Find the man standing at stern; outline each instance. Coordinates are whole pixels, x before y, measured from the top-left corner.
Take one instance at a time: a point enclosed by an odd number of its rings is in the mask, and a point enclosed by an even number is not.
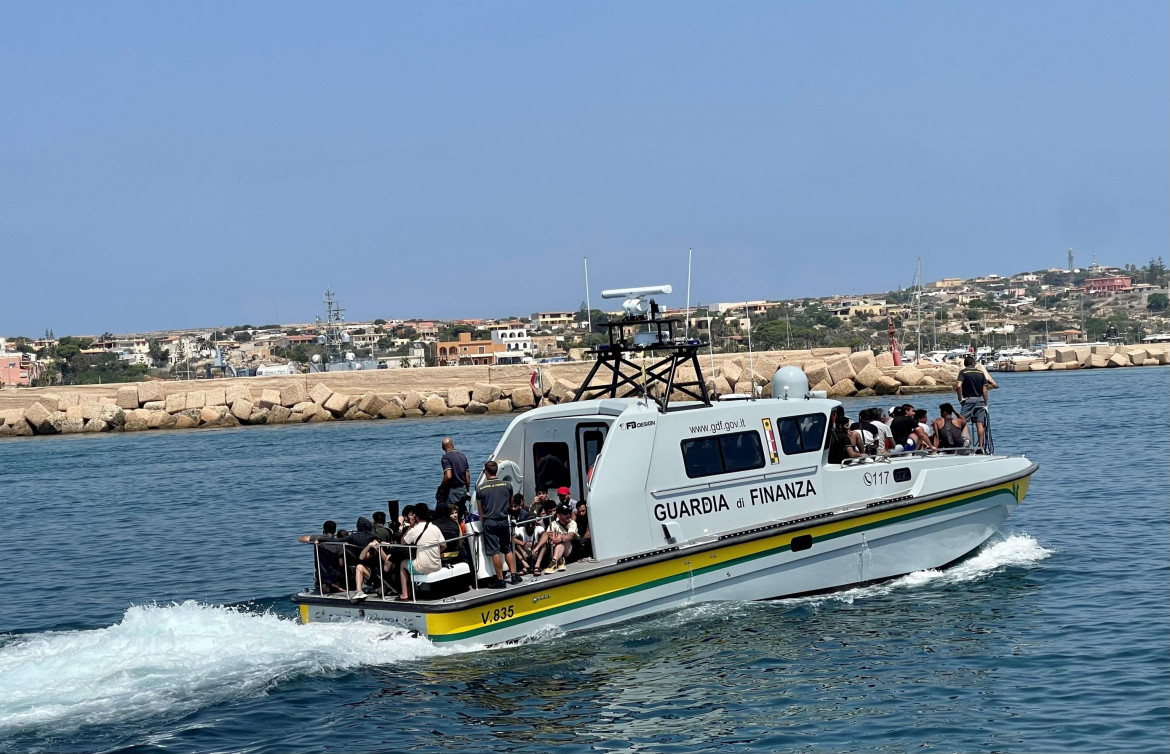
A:
[[[443,475],[437,502],[446,502],[450,507],[466,500],[470,486],[469,465],[466,456],[455,448],[452,438],[446,436],[442,441],[442,447],[444,454],[441,458],[441,464],[443,471]],[[445,492],[445,497],[441,494]]]
[[[484,466],[485,480],[479,484],[476,490],[476,503],[482,524],[485,553],[491,556],[496,577],[484,584],[490,588],[501,588],[505,586],[503,579],[503,561],[506,560],[511,576],[511,584],[521,584],[521,579],[517,572],[508,515],[509,508],[512,497],[510,485],[505,481],[497,479],[498,466],[496,462],[488,460]]]

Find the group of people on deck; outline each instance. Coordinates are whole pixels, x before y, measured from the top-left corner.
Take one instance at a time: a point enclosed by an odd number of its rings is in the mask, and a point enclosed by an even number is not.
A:
[[[856,421],[851,421],[839,405],[831,415],[828,449],[828,463],[841,463],[848,459],[902,452],[952,450],[971,447],[972,452],[990,454],[994,452],[988,410],[988,389],[996,386],[985,372],[975,364],[974,357],[968,356],[955,384],[956,395],[961,407],[958,411],[950,402],[939,405],[939,416],[931,421],[926,409],[918,409],[908,403],[889,409],[873,408],[861,410]]]
[[[555,501],[546,490],[538,490],[531,507],[526,506],[523,493],[513,491],[510,483],[497,477],[499,465],[490,459],[483,465],[484,479],[476,488],[474,511],[470,509],[470,469],[465,455],[456,449],[452,438],[443,438],[442,475],[434,508],[422,503],[405,506],[397,520],[388,521],[383,510],[358,518],[355,531],[338,530],[335,521],[325,521],[320,535],[304,535],[298,541],[317,544],[315,583],[321,594],[347,592],[353,601],[367,598],[366,588],[397,596],[400,601],[412,599],[412,574],[433,574],[445,565],[465,561],[473,571],[477,568],[467,534],[468,524],[479,522],[481,547],[493,564],[494,576],[478,582],[480,587],[499,588],[522,583],[524,575],[550,574],[565,570],[569,561],[593,558],[586,502],[573,500],[569,487],[558,488]],[[510,575],[505,582],[504,563]]]

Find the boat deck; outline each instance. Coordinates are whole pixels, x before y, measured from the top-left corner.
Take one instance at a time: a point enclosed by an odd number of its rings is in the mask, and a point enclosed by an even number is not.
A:
[[[451,595],[435,598],[417,598],[409,600],[398,600],[396,591],[387,590],[384,597],[380,590],[366,592],[366,598],[357,600],[352,598],[352,592],[340,592],[322,595],[311,589],[303,590],[296,596],[303,600],[310,600],[317,604],[332,604],[349,607],[376,606],[380,609],[399,609],[408,611],[446,606],[465,607],[470,604],[493,601],[507,597],[513,597],[518,593],[535,592],[548,587],[574,581],[615,564],[615,560],[601,561],[581,560],[566,564],[566,569],[549,574],[524,575],[520,584],[506,583],[504,587],[491,588],[472,584],[470,589]]]

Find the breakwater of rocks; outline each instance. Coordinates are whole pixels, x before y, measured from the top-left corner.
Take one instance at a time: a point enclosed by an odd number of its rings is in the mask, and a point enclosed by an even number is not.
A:
[[[1070,346],[1047,349],[1042,352],[1042,358],[1012,362],[1001,367],[1004,371],[1052,371],[1099,368],[1122,368],[1134,366],[1157,366],[1170,364],[1170,343],[1144,345],[1118,345]]]
[[[572,401],[591,364],[581,363],[501,367],[455,367],[348,373],[321,373],[270,378],[237,378],[175,382],[153,381],[125,384],[3,391],[4,402],[0,404],[0,436],[22,436],[290,424],[345,420],[375,420],[525,411],[539,405]],[[812,389],[825,391],[832,397],[949,391],[959,371],[957,366],[929,364],[894,366],[891,354],[832,348],[709,357],[713,368],[705,379],[711,395],[754,394],[770,397],[772,374],[783,365],[798,365],[805,371]],[[684,369],[679,380],[695,378]]]

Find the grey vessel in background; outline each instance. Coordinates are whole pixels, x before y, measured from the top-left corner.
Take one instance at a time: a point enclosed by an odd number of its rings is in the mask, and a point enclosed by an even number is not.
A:
[[[372,358],[357,358],[355,353],[350,349],[352,345],[350,334],[343,329],[344,309],[339,307],[331,290],[326,290],[324,296],[326,315],[325,319],[317,318],[318,334],[316,342],[324,348],[324,355],[313,355],[309,365],[311,373],[345,371],[374,370],[378,368],[378,362]]]

